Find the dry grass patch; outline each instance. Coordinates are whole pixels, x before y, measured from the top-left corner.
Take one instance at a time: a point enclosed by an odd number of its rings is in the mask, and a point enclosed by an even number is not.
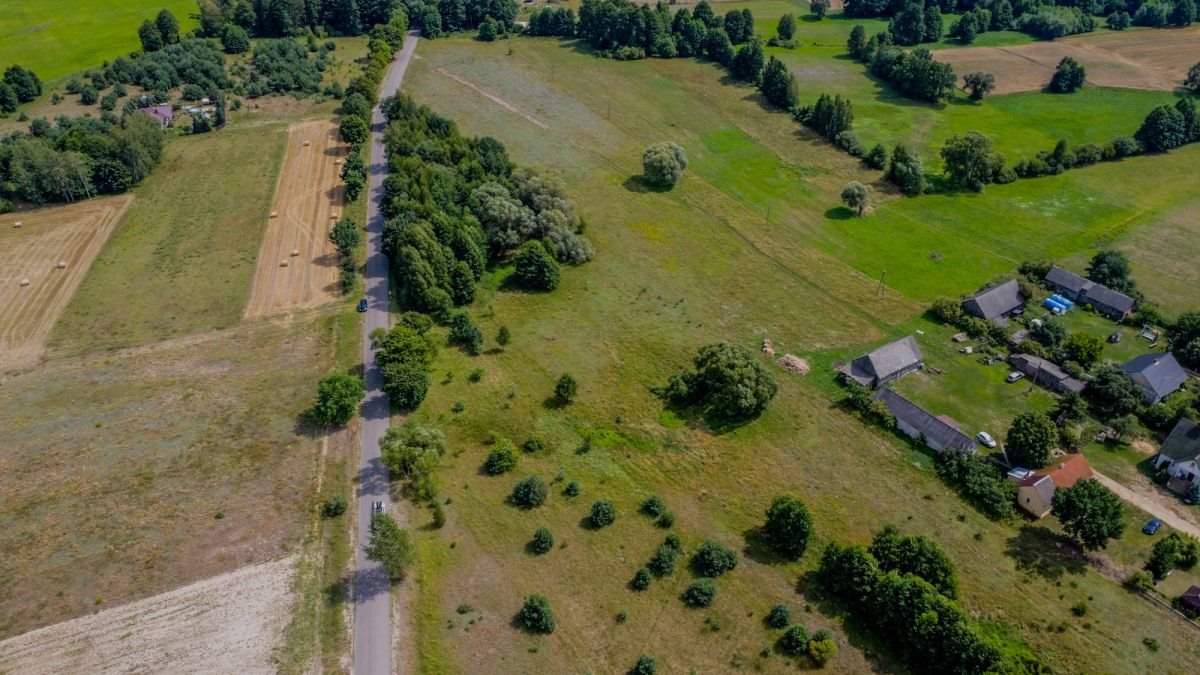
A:
[[[134,199],[130,194],[118,197],[90,200],[71,205],[9,214],[0,219],[0,371],[33,365],[41,355],[44,341],[116,223]]]
[[[287,153],[259,257],[245,316],[256,317],[323,303],[335,299],[338,292],[337,251],[327,237],[344,204],[344,188],[339,177],[341,160],[348,154],[349,147],[338,139],[337,127],[332,121],[324,120],[289,127]]]
[[[992,72],[996,77],[996,94],[1041,90],[1047,86],[1055,68],[1063,57],[1070,55],[1086,67],[1088,83],[1098,86],[1171,91],[1180,86],[1190,66],[1200,61],[1200,26],[1183,29],[1154,29],[1099,33],[1009,47],[975,47],[935,51],[937,60],[952,64],[959,74],[979,71]]]

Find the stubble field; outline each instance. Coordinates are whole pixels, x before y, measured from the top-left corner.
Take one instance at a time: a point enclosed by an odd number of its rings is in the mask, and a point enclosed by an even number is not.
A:
[[[45,340],[112,230],[134,199],[130,194],[111,198],[90,200],[71,205],[7,214],[0,219],[0,372],[32,365],[40,358]]]
[[[267,225],[245,314],[247,318],[265,316],[289,310],[317,305],[338,298],[338,272],[336,251],[327,234],[344,207],[344,188],[339,177],[341,160],[348,154],[348,146],[338,139],[337,125],[327,119],[295,125],[288,130],[287,152],[281,172],[270,219]]]

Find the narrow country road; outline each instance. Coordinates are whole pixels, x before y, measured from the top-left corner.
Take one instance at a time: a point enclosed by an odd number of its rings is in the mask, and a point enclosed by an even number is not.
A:
[[[372,112],[367,215],[367,254],[365,280],[368,307],[365,318],[363,354],[366,395],[362,405],[361,456],[358,491],[358,544],[354,593],[354,672],[360,675],[390,675],[392,671],[389,579],[382,567],[364,557],[363,546],[368,541],[372,506],[378,500],[389,509],[387,469],[381,464],[379,444],[389,425],[390,403],[381,389],[381,377],[368,336],[376,328],[390,328],[387,261],[381,247],[384,218],[380,209],[387,164],[382,138],[385,122],[380,108],[377,104]],[[402,48],[388,70],[381,88],[381,100],[397,92],[418,41],[420,31],[412,30],[408,35]],[[403,526],[405,522],[398,512],[391,510]]]
[[[1162,520],[1164,524],[1180,532],[1200,539],[1200,529],[1192,519],[1177,512],[1175,508],[1185,508],[1178,500],[1168,503],[1168,498],[1153,494],[1147,494],[1141,491],[1128,487],[1093,469],[1093,474],[1096,480],[1123,500],[1149,513],[1153,516]],[[1140,530],[1144,523],[1130,523]]]

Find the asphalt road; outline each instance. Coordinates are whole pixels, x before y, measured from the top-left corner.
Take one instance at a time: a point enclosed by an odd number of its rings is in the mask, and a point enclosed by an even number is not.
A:
[[[381,388],[381,377],[368,337],[375,328],[390,328],[387,261],[381,249],[384,218],[380,208],[387,165],[382,139],[385,122],[378,104],[372,112],[367,215],[366,297],[368,301],[364,331],[363,360],[367,394],[362,405],[361,457],[358,492],[358,542],[354,599],[354,672],[360,675],[391,675],[390,585],[385,570],[366,558],[362,546],[368,541],[372,504],[380,500],[404,526],[402,515],[389,507],[387,469],[381,464],[379,444],[389,425],[390,404]],[[381,88],[381,100],[397,92],[417,44],[420,31],[409,31],[404,45],[389,68]]]

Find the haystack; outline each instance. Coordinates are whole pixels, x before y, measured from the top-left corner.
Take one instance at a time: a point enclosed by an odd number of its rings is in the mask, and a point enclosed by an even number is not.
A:
[[[775,351],[772,343],[770,340],[764,339],[762,345],[762,353],[769,355],[774,355]]]
[[[297,257],[300,253],[298,249],[293,249],[291,253],[292,258],[293,257]]]
[[[779,365],[790,372],[803,375],[809,372],[810,367],[807,361],[791,354],[786,354],[776,361]]]
[[[272,218],[274,218],[278,217],[278,213],[277,211],[272,211],[270,214],[271,219]]]
[[[306,147],[310,146],[310,141],[306,140],[303,144],[305,148]]]
[[[22,278],[19,283],[19,285],[23,287],[25,286],[29,286],[31,282],[28,278]]]
[[[24,225],[22,221],[15,221],[13,225],[14,228],[20,228]]]
[[[64,269],[67,267],[67,263],[64,261],[59,261],[56,266],[59,269]]]
[[[286,259],[280,261],[280,266],[282,267],[286,267],[289,265],[289,261]]]

